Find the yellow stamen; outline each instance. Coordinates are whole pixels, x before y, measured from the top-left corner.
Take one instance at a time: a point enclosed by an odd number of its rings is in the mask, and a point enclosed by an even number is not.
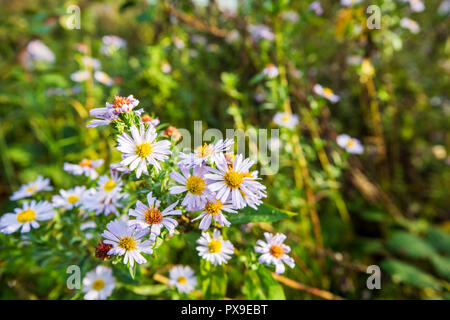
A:
[[[136,246],[136,243],[134,238],[128,236],[124,236],[126,237],[121,238],[118,245],[122,248],[128,251],[134,250]]]
[[[141,158],[144,158],[148,156],[152,153],[153,147],[152,145],[146,142],[141,143],[143,144],[137,145],[136,150],[137,155]]]
[[[280,258],[285,252],[285,250],[278,245],[272,245],[270,249],[270,254],[276,258]]]
[[[350,139],[347,143],[348,148],[349,147],[351,147],[355,144],[355,140],[354,139]]]
[[[212,239],[210,243],[208,244],[208,248],[210,253],[217,253],[221,251],[222,244],[223,243],[219,240]]]
[[[29,222],[35,220],[36,216],[36,212],[33,210],[31,209],[27,209],[17,214],[17,221],[21,223],[24,223]]]
[[[91,167],[92,169],[92,161],[88,159],[83,159],[80,163],[79,161],[79,166],[86,167]]]
[[[216,215],[221,212],[221,207],[222,209],[223,205],[219,199],[216,203],[212,202],[207,202],[204,209],[207,213],[212,215]]]
[[[196,148],[197,153],[196,156],[200,158],[205,157],[213,154],[213,148],[209,145],[205,143],[203,146],[200,146]]]
[[[329,88],[323,88],[323,92],[324,96],[329,97],[331,97],[333,95],[333,91]]]
[[[151,206],[151,207],[147,209],[144,211],[145,219],[145,220],[149,225],[158,224],[162,221],[163,217],[161,212],[157,207]]]
[[[179,278],[178,276],[177,282],[181,284],[186,284],[187,280],[186,277],[182,276],[180,276]]]
[[[99,291],[103,289],[105,285],[105,284],[104,280],[100,279],[98,279],[93,282],[92,287],[94,290]]]
[[[107,181],[104,186],[104,190],[107,192],[111,192],[114,188],[116,185],[116,183],[111,179]]]
[[[244,174],[238,172],[234,170],[228,170],[224,175],[224,180],[225,182],[229,187],[234,189],[240,187],[242,183],[244,178]]]
[[[283,116],[282,119],[283,122],[288,122],[289,121],[289,117],[287,116]]]
[[[28,187],[26,189],[27,192],[32,192],[37,189],[37,186],[35,185]]]
[[[189,192],[196,195],[202,194],[206,187],[206,183],[201,177],[194,175],[193,175],[189,177],[186,182],[186,188],[188,191]]]
[[[75,195],[72,195],[68,197],[67,200],[68,202],[72,204],[76,203],[79,199],[79,196]]]

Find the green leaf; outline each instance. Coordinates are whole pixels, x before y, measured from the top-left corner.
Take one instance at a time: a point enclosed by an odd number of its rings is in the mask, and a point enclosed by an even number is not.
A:
[[[441,287],[435,278],[412,265],[402,262],[398,260],[393,259],[391,260],[385,260],[381,265],[383,270],[384,270],[390,274],[394,282],[399,283],[403,283],[421,288],[431,288],[437,290],[439,290]]]
[[[167,286],[163,284],[151,285],[145,285],[137,286],[133,284],[134,285],[123,285],[123,287],[132,292],[136,294],[141,295],[148,296],[157,295],[161,293],[168,288],[167,287]]]
[[[274,222],[285,219],[290,218],[296,215],[295,213],[284,210],[278,209],[272,206],[265,204],[261,204],[257,210],[247,207],[241,210],[236,214],[232,214],[228,216],[228,220],[235,225],[244,224],[252,222]]]
[[[434,248],[427,243],[427,242],[416,236],[406,232],[401,231],[394,233],[387,243],[390,248],[398,253],[400,253],[412,258],[430,258],[436,254]]]
[[[286,298],[282,286],[275,280],[270,272],[264,266],[260,266],[257,271],[261,281],[262,287],[263,290],[268,300],[285,300]]]
[[[431,261],[433,265],[433,266],[438,274],[443,277],[450,281],[450,258],[437,255],[436,255],[431,258]]]
[[[435,248],[441,251],[446,253],[450,253],[450,235],[439,230],[434,228],[431,228],[426,235],[426,241],[429,243]]]

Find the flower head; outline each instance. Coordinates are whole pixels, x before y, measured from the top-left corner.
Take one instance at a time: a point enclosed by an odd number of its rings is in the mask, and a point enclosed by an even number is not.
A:
[[[290,247],[284,244],[283,243],[286,238],[287,237],[283,234],[278,233],[274,236],[273,234],[266,232],[264,234],[266,241],[260,240],[257,241],[257,246],[255,247],[255,251],[262,254],[259,258],[259,263],[270,264],[274,264],[276,268],[275,272],[278,274],[284,273],[285,269],[284,263],[290,267],[293,268],[295,264],[293,259],[287,255],[291,251]]]
[[[230,226],[230,222],[226,218],[223,212],[233,213],[237,213],[232,205],[223,203],[219,200],[212,198],[207,201],[204,206],[200,215],[196,218],[191,221],[202,219],[199,226],[200,230],[207,230],[210,226],[213,219],[215,224],[228,227]]]
[[[124,255],[123,263],[125,264],[129,263],[133,268],[135,260],[139,265],[148,261],[141,255],[141,251],[150,255],[153,251],[153,242],[148,240],[142,241],[143,237],[148,234],[148,230],[140,228],[136,225],[129,225],[122,220],[115,220],[107,224],[107,228],[102,235],[106,240],[102,241],[106,244],[110,244],[114,247],[108,251],[107,255],[117,255],[121,256]]]
[[[294,114],[286,112],[277,112],[274,117],[273,120],[275,124],[292,129],[298,124],[299,120],[298,121],[298,116]]]
[[[315,84],[317,85],[314,85],[313,90],[315,93],[325,98],[331,102],[334,103],[338,102],[340,99],[340,97],[333,92],[330,88],[323,87],[319,84]]]
[[[361,2],[363,0],[341,0],[341,5],[343,6],[350,7]]]
[[[70,210],[81,205],[83,200],[86,193],[86,187],[83,186],[79,186],[72,189],[66,190],[61,189],[59,195],[54,195],[52,198],[52,202],[54,207],[63,207]]]
[[[28,54],[32,60],[37,61],[54,62],[55,60],[55,56],[54,54],[42,41],[38,40],[33,40],[28,43],[28,44],[26,48]]]
[[[315,1],[310,4],[309,9],[311,9],[315,14],[319,16],[323,14],[323,9],[322,9],[320,1]]]
[[[231,242],[227,240],[223,240],[219,230],[215,229],[212,236],[207,232],[203,232],[201,237],[196,242],[200,245],[195,248],[198,252],[199,256],[215,265],[220,265],[224,263],[226,264],[227,260],[231,259],[231,256],[234,252],[234,247]]]
[[[107,74],[105,72],[97,70],[96,72],[95,70],[94,76],[95,80],[107,86],[112,86],[114,83],[113,79]]]
[[[401,0],[404,2],[409,3],[410,7],[410,9],[414,12],[421,12],[425,10],[425,6],[422,0]]]
[[[139,178],[142,173],[149,174],[147,164],[153,165],[158,172],[161,168],[159,161],[164,161],[168,159],[168,155],[171,154],[170,147],[170,141],[166,140],[156,141],[157,135],[155,128],[149,125],[147,130],[142,122],[139,130],[134,126],[131,127],[131,136],[124,132],[123,134],[118,136],[117,140],[119,145],[118,145],[117,149],[123,153],[122,157],[123,157],[121,164],[129,167],[131,171],[136,170],[136,177]]]
[[[20,199],[26,198],[31,196],[38,192],[43,191],[50,191],[53,189],[50,185],[50,180],[47,178],[44,179],[42,176],[38,176],[38,178],[34,181],[21,186],[18,190],[14,192],[10,198],[10,200],[14,201]]]
[[[348,152],[354,154],[361,154],[364,152],[364,148],[360,141],[359,140],[355,138],[351,138],[349,135],[345,134],[340,134],[342,135],[338,135],[336,141],[338,145],[342,148],[343,148]]]
[[[107,244],[103,242],[99,242],[97,246],[95,248],[95,257],[100,259],[103,261],[109,259],[110,255],[108,255],[108,252],[112,249],[112,245],[111,244]]]
[[[99,126],[108,125],[114,120],[118,119],[119,114],[132,112],[133,111],[138,117],[143,113],[143,109],[135,110],[135,107],[139,104],[139,100],[135,99],[132,94],[127,97],[115,96],[113,102],[111,103],[106,102],[106,107],[102,108],[95,108],[90,110],[90,115],[98,119],[91,120],[87,126],[87,128],[94,128]]]
[[[64,165],[63,169],[68,172],[74,175],[84,175],[92,179],[96,179],[98,177],[98,173],[95,169],[102,165],[105,161],[102,159],[94,160],[86,159],[86,158],[82,160],[77,164],[68,163],[64,163]]]
[[[231,203],[236,209],[240,209],[248,205],[260,204],[258,200],[264,195],[265,186],[256,181],[258,179],[256,171],[250,173],[249,169],[255,162],[249,159],[244,159],[242,155],[240,154],[235,157],[233,164],[229,165],[223,154],[221,160],[216,163],[217,169],[211,169],[211,173],[204,176],[208,179],[213,180],[207,187],[213,192],[216,192],[216,199],[224,203],[230,199]]]
[[[147,196],[148,206],[138,200],[136,204],[136,209],[129,209],[129,215],[136,217],[136,220],[130,221],[130,224],[136,224],[143,228],[147,229],[149,228],[151,233],[150,238],[153,242],[161,232],[162,227],[165,227],[172,235],[179,222],[169,216],[174,215],[180,215],[182,214],[181,210],[174,210],[174,209],[178,203],[178,201],[170,205],[162,211],[160,207],[161,202],[152,196],[152,191]]]
[[[95,270],[88,272],[83,280],[83,287],[82,291],[85,293],[84,300],[104,300],[108,298],[111,294],[115,287],[115,281],[110,268],[102,266],[97,266]]]
[[[108,191],[110,186],[105,183],[105,187],[101,188],[89,190],[89,193],[85,197],[83,201],[82,207],[89,211],[94,211],[97,216],[102,213],[106,216],[112,213],[118,216],[119,214],[118,208],[123,208],[123,206],[119,201],[129,196],[127,193],[121,193],[118,188]]]
[[[103,54],[110,56],[111,55],[118,50],[127,46],[127,41],[122,38],[119,37],[114,35],[106,35],[102,37],[102,42],[103,44],[100,50]]]
[[[402,18],[400,22],[400,26],[404,28],[409,30],[411,33],[416,34],[420,32],[420,27],[418,23],[410,18],[405,17],[403,18]]]
[[[191,169],[180,166],[181,174],[176,171],[170,172],[170,177],[181,185],[174,186],[169,189],[171,194],[175,194],[186,193],[186,194],[181,204],[183,206],[188,210],[192,211],[199,210],[206,204],[208,197],[212,196],[211,192],[207,187],[207,181],[204,176],[209,170],[210,168],[205,166],[201,167],[195,167]]]
[[[279,75],[279,71],[277,67],[273,64],[269,64],[263,69],[262,74],[270,79],[277,77]]]
[[[24,202],[23,207],[14,209],[14,213],[7,213],[1,217],[0,222],[0,230],[2,233],[9,234],[14,232],[21,228],[21,232],[24,233],[29,232],[31,228],[39,228],[39,224],[38,221],[43,221],[50,220],[55,214],[53,207],[48,201],[44,201],[36,202],[34,199],[30,202]]]
[[[169,285],[175,286],[179,292],[186,293],[192,292],[197,284],[197,280],[192,269],[188,266],[176,265],[170,269],[169,274]]]
[[[199,146],[194,150],[194,153],[187,154],[181,153],[179,154],[181,159],[179,163],[180,166],[184,166],[187,168],[191,168],[195,166],[203,166],[205,163],[210,162],[217,163],[215,162],[219,160],[222,153],[227,151],[231,148],[234,143],[232,139],[227,139],[225,140],[221,139],[216,143],[210,144],[206,144]]]

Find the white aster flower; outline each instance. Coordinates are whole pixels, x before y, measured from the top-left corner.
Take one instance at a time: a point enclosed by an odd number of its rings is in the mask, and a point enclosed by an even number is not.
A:
[[[299,120],[298,121],[298,116],[294,114],[286,112],[277,112],[274,116],[273,120],[275,124],[292,129],[298,124]]]
[[[110,76],[104,72],[100,71],[96,70],[98,71],[95,71],[94,76],[95,80],[107,86],[112,86],[114,83],[113,79]]]
[[[262,74],[270,79],[277,77],[279,75],[279,71],[277,67],[273,64],[269,64],[263,69]]]
[[[178,201],[170,205],[161,212],[160,206],[161,202],[154,197],[152,197],[152,191],[147,196],[147,200],[148,206],[143,204],[139,199],[136,204],[136,209],[129,209],[129,215],[136,217],[136,220],[130,220],[130,224],[135,225],[135,224],[145,229],[150,229],[151,234],[149,239],[153,241],[157,238],[156,237],[160,235],[162,227],[164,227],[168,230],[170,235],[173,234],[178,222],[169,216],[182,214],[181,210],[174,210],[174,209],[178,203]]]
[[[290,247],[284,244],[283,243],[286,238],[284,234],[277,233],[274,237],[271,233],[266,232],[264,234],[266,241],[260,240],[257,241],[257,246],[255,247],[255,251],[262,254],[259,258],[259,263],[270,264],[274,264],[276,268],[275,272],[278,274],[284,273],[285,269],[284,263],[285,264],[292,268],[295,266],[294,259],[287,255],[291,250]]]
[[[48,201],[44,201],[36,202],[34,199],[30,202],[24,202],[23,207],[14,209],[14,213],[7,213],[1,217],[0,222],[0,230],[2,233],[9,234],[14,232],[21,228],[21,232],[24,233],[29,232],[31,228],[39,228],[40,224],[36,221],[43,221],[51,219],[55,214],[53,207]]]
[[[84,300],[106,300],[111,294],[115,287],[115,280],[113,276],[111,268],[106,267],[102,266],[97,266],[95,270],[88,272],[83,280],[83,287],[82,292],[85,293]]]
[[[105,161],[103,159],[93,160],[87,159],[85,158],[77,164],[65,163],[64,164],[63,169],[68,172],[74,175],[84,175],[92,179],[96,179],[98,177],[98,173],[95,169],[102,165]]]
[[[348,152],[354,154],[361,154],[364,152],[364,148],[360,141],[359,140],[355,138],[351,138],[349,135],[345,134],[341,134],[337,136],[336,141],[338,145],[342,148],[343,148]]]
[[[166,74],[170,73],[172,71],[172,67],[171,66],[167,61],[163,61],[161,64],[161,71]]]
[[[99,191],[103,191],[107,193],[121,192],[121,188],[123,184],[123,183],[119,177],[118,172],[114,170],[111,174],[111,177],[104,175],[100,176],[98,183]]]
[[[257,25],[250,25],[248,30],[253,40],[258,41],[262,39],[265,39],[270,41],[274,40],[275,36],[273,32],[266,26],[261,24]]]
[[[139,265],[148,261],[141,255],[141,251],[148,254],[153,254],[153,242],[148,240],[142,241],[143,237],[148,234],[148,230],[139,228],[137,225],[129,226],[124,220],[115,220],[107,224],[107,229],[101,234],[106,240],[102,241],[106,244],[110,244],[114,247],[108,251],[107,255],[117,255],[121,256],[124,255],[123,263],[125,264],[129,263],[133,268],[135,260]]]
[[[75,82],[82,82],[86,81],[91,78],[91,74],[89,71],[85,70],[80,70],[75,72],[70,75],[71,80]]]
[[[101,68],[101,63],[98,59],[87,56],[83,56],[82,59],[82,64],[86,67],[84,68],[97,70]]]
[[[320,1],[315,1],[310,4],[309,9],[313,10],[315,13],[315,14],[319,16],[323,14],[323,9],[322,9]]]
[[[54,207],[63,207],[70,210],[81,205],[85,195],[86,191],[86,186],[78,186],[72,189],[66,190],[61,189],[59,195],[54,195],[52,198],[52,202]]]
[[[38,40],[33,40],[28,43],[28,44],[26,48],[28,55],[30,56],[32,60],[37,61],[54,62],[55,58],[54,54],[42,41]]]
[[[240,209],[248,205],[256,205],[260,203],[258,200],[264,194],[265,186],[256,181],[258,178],[256,177],[257,173],[256,171],[252,172],[248,171],[255,162],[248,158],[243,160],[243,156],[240,154],[236,156],[232,165],[228,164],[224,156],[222,154],[222,160],[216,163],[217,169],[211,168],[211,174],[206,174],[205,178],[213,180],[207,187],[213,192],[217,192],[215,198],[225,204],[231,197],[231,203],[236,209]]]
[[[200,257],[201,257],[214,265],[220,265],[224,263],[226,264],[227,260],[231,259],[231,256],[234,252],[234,247],[230,241],[223,239],[219,230],[215,229],[212,236],[207,232],[202,232],[202,236],[197,240],[198,245],[196,248]]]
[[[343,6],[350,7],[361,2],[363,0],[341,0],[341,5]]]
[[[137,170],[135,175],[138,179],[142,173],[149,174],[147,164],[148,163],[154,166],[157,172],[161,169],[161,167],[158,161],[164,161],[168,159],[168,155],[171,154],[170,147],[170,141],[167,140],[155,141],[157,137],[156,129],[152,126],[148,126],[146,130],[142,122],[139,130],[134,126],[131,127],[131,136],[124,132],[117,137],[118,145],[117,149],[123,153],[122,165],[129,166],[131,171]]]
[[[422,0],[401,0],[404,2],[409,3],[410,7],[410,9],[414,12],[421,12],[425,10],[425,6]]]
[[[420,27],[418,23],[410,18],[405,17],[403,18],[402,18],[400,22],[400,26],[404,28],[409,30],[411,33],[416,34],[420,32]]]
[[[181,152],[179,155],[181,159],[179,163],[180,166],[184,166],[187,168],[191,168],[195,166],[203,166],[205,163],[210,162],[216,163],[220,158],[222,154],[230,149],[234,143],[233,139],[227,139],[225,140],[221,139],[216,143],[210,144],[206,144],[206,143],[202,146],[198,146],[194,151],[194,153],[186,154]]]
[[[187,192],[181,204],[183,206],[190,211],[194,211],[202,209],[207,202],[207,198],[213,194],[207,189],[207,181],[203,176],[209,171],[209,167],[204,166],[194,167],[191,174],[191,170],[180,165],[181,174],[176,171],[170,172],[170,177],[181,185],[174,186],[169,189],[171,194],[178,194]]]
[[[197,280],[192,269],[188,266],[177,265],[172,267],[169,272],[169,276],[170,280],[169,280],[168,284],[176,287],[179,292],[184,293],[188,293],[192,291],[195,287],[197,283]]]
[[[83,208],[89,211],[94,211],[97,216],[102,213],[106,216],[112,213],[117,216],[119,215],[118,208],[122,208],[124,207],[119,201],[129,196],[127,193],[121,193],[116,189],[108,192],[99,188],[99,191],[91,190],[89,195],[85,196],[82,204]]]
[[[438,9],[438,13],[441,15],[446,15],[450,13],[450,0],[446,0],[442,1]]]
[[[50,191],[53,189],[50,185],[50,180],[47,178],[44,179],[42,176],[38,176],[38,178],[34,181],[21,186],[18,190],[14,192],[10,198],[10,200],[14,201],[20,199],[29,197],[40,191]]]
[[[325,87],[323,87],[319,84],[315,84],[313,88],[313,91],[317,94],[325,98],[331,102],[334,103],[338,102],[340,99],[340,97],[332,92],[334,91],[329,88]]]
[[[232,205],[228,204],[224,204],[219,200],[214,199],[210,199],[204,206],[202,213],[196,218],[191,221],[202,219],[199,225],[200,229],[206,231],[210,226],[213,219],[216,226],[217,225],[229,227],[230,223],[222,212],[237,213],[234,209]]]
[[[100,49],[101,53],[102,53],[109,56],[113,54],[116,51],[127,46],[127,41],[122,38],[119,37],[114,35],[106,35],[102,37],[102,41],[103,45]]]

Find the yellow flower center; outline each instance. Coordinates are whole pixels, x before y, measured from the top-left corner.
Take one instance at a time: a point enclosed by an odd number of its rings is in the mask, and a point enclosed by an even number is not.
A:
[[[119,242],[119,247],[120,247],[128,251],[134,250],[136,246],[136,243],[134,238],[128,236],[124,236],[126,237],[121,238]]]
[[[212,202],[207,202],[204,209],[207,213],[212,215],[216,215],[221,212],[221,207],[222,209],[223,205],[219,199],[216,203]]]
[[[114,188],[116,185],[116,183],[111,179],[110,179],[105,183],[104,187],[103,187],[106,192],[111,192]]]
[[[234,189],[240,187],[242,183],[244,178],[244,174],[238,172],[234,170],[228,170],[224,175],[224,180],[225,182],[229,187]]]
[[[324,96],[329,97],[333,95],[333,91],[329,88],[324,88],[323,91]]]
[[[17,221],[21,223],[24,223],[35,220],[36,216],[36,212],[34,210],[30,209],[27,209],[17,214]]]
[[[129,101],[126,97],[116,96],[114,97],[113,106],[115,108],[120,108],[124,105],[126,105],[130,103],[130,99]]]
[[[282,247],[278,245],[272,245],[270,249],[270,254],[276,258],[280,258],[285,253],[284,249],[280,248]]]
[[[150,208],[146,209],[144,213],[145,217],[145,220],[149,225],[158,224],[162,221],[163,217],[161,212],[157,207],[151,206]]]
[[[210,253],[217,253],[221,251],[222,244],[223,243],[219,240],[212,239],[208,245],[208,248]]]
[[[200,146],[196,148],[197,153],[196,156],[200,158],[205,157],[213,154],[213,148],[209,145],[205,143],[203,146]]]
[[[287,116],[283,116],[282,119],[283,122],[288,122],[289,121],[289,117]]]
[[[75,195],[72,195],[68,197],[67,200],[68,202],[72,204],[76,203],[79,199],[79,196]]]
[[[83,159],[80,163],[79,161],[79,166],[86,167],[91,167],[92,169],[92,161],[88,159]]]
[[[136,151],[137,155],[141,158],[144,158],[148,156],[152,153],[152,149],[153,149],[152,145],[146,142],[144,142],[136,147]]]
[[[32,192],[37,189],[37,186],[35,185],[28,187],[26,189],[27,192]]]
[[[186,182],[186,188],[188,191],[189,192],[196,195],[202,194],[206,187],[206,183],[205,182],[201,177],[194,175],[193,175],[189,177]]]
[[[348,148],[349,147],[351,147],[355,144],[355,140],[354,139],[350,139],[347,143]]]
[[[187,282],[187,278],[183,276],[179,276],[181,277],[178,277],[177,282],[181,284],[186,284]]]
[[[100,279],[98,279],[93,282],[92,287],[94,290],[99,291],[103,289],[105,285],[105,284],[104,280]]]

